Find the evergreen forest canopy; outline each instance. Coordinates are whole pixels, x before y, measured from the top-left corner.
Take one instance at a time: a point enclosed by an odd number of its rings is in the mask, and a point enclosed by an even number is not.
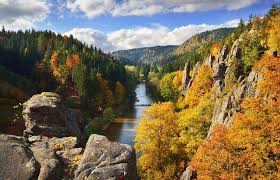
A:
[[[80,108],[82,112],[88,114],[87,117],[96,117],[96,115],[101,114],[105,111],[114,113],[109,108],[125,103],[128,103],[134,100],[134,88],[137,82],[126,70],[119,62],[109,55],[104,53],[100,50],[91,46],[89,47],[71,36],[64,36],[48,31],[37,31],[33,30],[21,31],[5,31],[4,26],[0,32],[0,90],[0,97],[3,103],[12,100],[19,102],[23,102],[36,93],[47,91],[57,92],[65,99],[69,107]]]
[[[33,30],[12,32],[13,31],[7,31],[3,28],[0,34],[0,64],[2,69],[13,74],[22,76],[26,81],[33,82],[34,86],[31,92],[24,91],[24,82],[21,86],[17,86],[17,79],[6,80],[12,86],[14,85],[20,95],[30,95],[36,91],[59,91],[66,88],[69,91],[63,91],[63,93],[69,93],[69,95],[80,95],[82,102],[88,105],[95,104],[94,106],[98,106],[101,104],[96,104],[94,98],[96,98],[94,94],[100,92],[100,88],[104,88],[115,94],[119,83],[122,87],[126,82],[126,77],[125,68],[120,63],[110,56],[95,48],[89,47],[70,36],[70,37],[58,35],[49,31],[37,31]],[[13,96],[13,93],[9,92],[2,92],[1,96],[9,95]],[[104,82],[106,87],[102,87]],[[6,78],[2,76],[1,78]]]

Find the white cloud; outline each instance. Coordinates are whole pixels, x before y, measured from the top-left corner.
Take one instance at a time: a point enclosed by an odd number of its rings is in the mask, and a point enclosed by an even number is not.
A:
[[[63,34],[69,36],[72,34],[75,38],[76,38],[83,42],[87,43],[89,45],[93,45],[105,51],[109,51],[114,48],[113,47],[107,39],[107,35],[100,31],[89,28],[75,28]]]
[[[34,23],[39,22],[45,19],[50,11],[50,3],[49,3],[44,0],[29,0],[28,2],[25,0],[0,0],[0,26],[5,26],[6,29],[15,30],[23,29],[27,29],[35,26]]]
[[[131,15],[140,16],[146,16],[153,15],[158,13],[177,12],[189,12],[204,11],[223,8],[229,10],[234,10],[242,8],[253,4],[262,1],[260,0],[198,0],[150,0],[125,0],[121,1],[113,0],[67,0],[67,6],[72,12],[79,11],[84,12],[87,17],[92,18],[101,15],[106,14],[110,14],[114,16],[127,16]]]
[[[214,25],[206,24],[197,24],[199,25],[192,24],[172,29],[170,29],[164,26],[158,25],[150,27],[137,27],[129,29],[123,29],[117,30],[107,34],[90,28],[75,28],[65,33],[67,35],[71,34],[76,38],[90,45],[100,48],[105,51],[111,51],[123,49],[127,49],[143,47],[147,47],[161,45],[180,45],[186,40],[193,36],[194,34],[206,31],[224,27],[237,27],[239,20],[232,20],[221,24]]]

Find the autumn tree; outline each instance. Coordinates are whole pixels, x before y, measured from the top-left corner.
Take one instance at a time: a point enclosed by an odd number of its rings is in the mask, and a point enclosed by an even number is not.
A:
[[[119,104],[123,101],[126,95],[125,87],[118,81],[117,80],[116,85],[115,92],[116,102]]]
[[[101,74],[97,73],[96,77],[98,82],[98,92],[96,94],[96,104],[98,104],[98,106],[103,108],[103,106],[109,107],[113,105],[113,94],[108,85],[108,81],[102,78]]]
[[[177,99],[177,95],[178,95],[173,85],[173,80],[175,76],[175,73],[169,73],[165,75],[164,75],[160,82],[160,93],[164,100],[169,101],[175,101]]]
[[[191,106],[196,106],[199,102],[201,98],[202,97],[207,93],[209,92],[212,86],[213,82],[213,73],[210,67],[206,65],[202,65],[199,69],[191,86],[187,93],[186,98],[186,103]]]
[[[189,165],[193,166],[198,172],[199,178],[204,179],[279,179],[280,177],[280,152],[279,148],[280,140],[280,114],[279,110],[280,100],[280,78],[279,74],[280,70],[280,58],[265,56],[262,60],[255,65],[255,69],[262,77],[257,86],[259,91],[257,97],[252,97],[246,100],[242,104],[242,109],[240,113],[238,113],[234,120],[231,128],[227,129],[226,127],[220,126],[215,127],[213,134],[210,140],[204,142],[201,146]]]
[[[211,48],[210,51],[210,52],[212,56],[216,56],[220,50],[221,49],[219,44],[218,43],[214,43]]]
[[[178,119],[177,123],[179,127],[180,134],[176,140],[177,144],[174,149],[177,153],[182,155],[182,157],[186,160],[190,160],[193,156],[198,148],[200,144],[206,137],[210,126],[213,113],[213,99],[211,98],[211,94],[206,94],[202,99],[197,106],[185,109],[178,113]]]
[[[268,23],[268,30],[267,28],[268,36],[267,40],[268,46],[269,46],[271,50],[278,50],[276,51],[280,52],[280,23],[279,25],[280,19],[280,10],[279,8],[275,10],[275,11],[271,16],[271,18]]]
[[[176,122],[177,116],[175,110],[171,102],[167,102],[165,103],[154,104],[149,108],[147,109],[143,117],[140,121],[135,139],[135,147],[137,152],[142,154],[138,161],[141,174],[144,179],[171,179],[175,176],[176,166],[174,162],[174,158],[175,156],[172,151],[171,147],[173,143],[171,139],[178,135],[177,130],[178,127]]]
[[[80,63],[81,60],[80,59],[78,55],[76,54],[72,54],[74,55],[69,56],[66,61],[66,65],[68,69],[69,68],[70,70],[74,69],[72,68],[79,63]]]
[[[183,73],[182,71],[178,71],[174,73],[176,74],[175,75],[172,82],[173,83],[173,87],[174,87],[176,91],[181,92],[182,90],[182,81]]]

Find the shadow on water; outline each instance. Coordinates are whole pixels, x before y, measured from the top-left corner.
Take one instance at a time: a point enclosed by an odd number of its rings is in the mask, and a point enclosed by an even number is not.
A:
[[[122,143],[128,144],[133,146],[134,144],[134,139],[136,131],[136,128],[143,114],[143,113],[153,101],[152,98],[147,95],[146,90],[145,84],[139,84],[135,89],[137,100],[135,103],[134,107],[128,110],[120,117],[114,120],[109,127],[104,133],[104,135],[108,137],[110,140],[115,141]]]

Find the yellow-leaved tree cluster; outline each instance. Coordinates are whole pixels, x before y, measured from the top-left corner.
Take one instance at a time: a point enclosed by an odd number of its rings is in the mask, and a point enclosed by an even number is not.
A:
[[[209,51],[212,56],[216,56],[223,45],[231,46],[239,38],[241,53],[240,61],[235,61],[230,65],[232,70],[230,78],[225,80],[226,87],[222,93],[217,95],[213,87],[213,73],[211,67],[202,64],[196,73],[193,81],[185,97],[179,96],[182,89],[181,83],[182,71],[178,71],[165,74],[160,81],[160,93],[164,100],[169,102],[155,104],[147,110],[139,124],[135,140],[136,151],[141,154],[138,165],[142,179],[179,179],[187,166],[197,171],[198,179],[267,179],[272,180],[280,178],[280,58],[275,51],[280,52],[280,7],[273,7],[265,17],[253,17],[246,26],[242,20],[236,31],[220,42],[213,44]],[[256,89],[256,95],[242,100],[241,109],[234,118],[231,127],[216,125],[210,138],[206,139],[213,115],[213,110],[215,99],[232,92],[229,88],[239,85],[237,78],[242,76],[246,77],[253,70],[260,76]],[[267,55],[273,51],[273,55]]]
[[[232,127],[228,129],[222,126],[215,127],[213,135],[211,139],[204,142],[200,147],[190,164],[197,170],[199,179],[248,179],[280,179],[280,108],[280,58],[266,56],[255,65],[255,69],[263,76],[261,81],[258,84],[258,94],[256,98],[254,97],[244,101],[242,105],[242,111],[234,119]]]
[[[138,127],[136,137],[135,139],[136,143],[135,145],[136,151],[142,154],[138,162],[139,167],[141,171],[141,176],[145,179],[176,179],[180,177],[185,168],[187,161],[189,161],[195,153],[201,141],[206,138],[207,132],[209,128],[211,121],[213,105],[211,88],[213,80],[213,74],[211,69],[209,66],[203,65],[199,69],[185,100],[189,108],[187,108],[179,112],[176,111],[175,104],[170,102],[153,104],[150,109],[148,108]],[[178,91],[181,87],[182,72],[178,72],[168,75],[163,78],[164,87],[173,86],[172,90],[168,91],[165,88],[165,93],[172,97],[172,93]]]

